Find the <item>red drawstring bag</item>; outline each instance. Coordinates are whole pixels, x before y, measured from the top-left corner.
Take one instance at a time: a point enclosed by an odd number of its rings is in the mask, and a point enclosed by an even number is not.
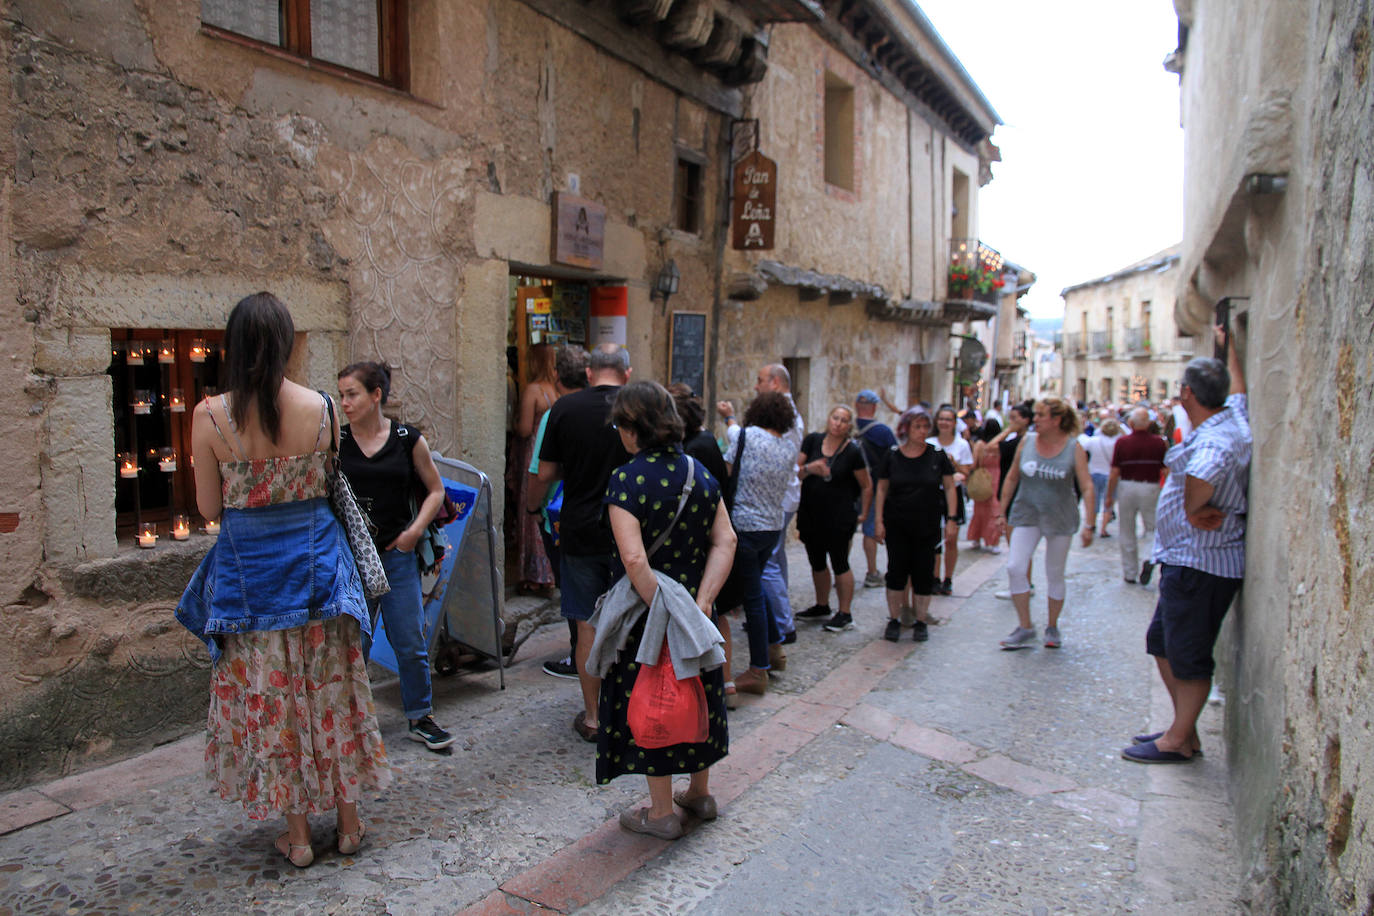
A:
[[[681,680],[676,678],[665,637],[657,665],[640,665],[630,698],[627,713],[628,726],[638,746],[650,749],[661,748],[682,743],[700,743],[708,740],[709,730],[706,700],[701,678],[696,676]]]

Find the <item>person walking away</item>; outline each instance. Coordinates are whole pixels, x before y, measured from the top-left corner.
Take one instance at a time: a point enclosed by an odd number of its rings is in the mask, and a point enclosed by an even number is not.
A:
[[[999,544],[1001,531],[996,519],[1002,511],[997,496],[997,489],[1000,484],[1000,456],[996,441],[1000,438],[1001,426],[998,420],[989,417],[979,429],[973,449],[974,467],[984,469],[993,483],[990,497],[974,502],[973,514],[968,527],[967,533],[974,549],[984,549],[995,554],[1002,552]]]
[[[366,831],[357,809],[361,796],[386,788],[392,776],[376,720],[362,646],[371,624],[354,557],[327,496],[336,421],[327,398],[284,377],[296,336],[287,307],[266,291],[240,300],[229,315],[224,338],[224,394],[201,401],[192,414],[192,448],[197,508],[206,519],[222,521],[218,538],[200,563],[177,606],[176,619],[206,644],[212,662],[204,772],[224,801],[240,801],[250,819],[261,820],[284,814],[287,831],[276,838],[275,848],[295,867],[307,867],[315,860],[308,815],[335,811],[338,852],[350,856],[358,851]]]
[[[1073,532],[1080,527],[1074,483],[1075,477],[1083,491],[1084,510],[1087,516],[1081,535],[1084,548],[1091,545],[1096,520],[1091,479],[1088,472],[1086,455],[1076,439],[1078,416],[1071,404],[1062,398],[1052,397],[1036,402],[1033,413],[1034,430],[1023,437],[999,498],[1005,503],[1011,500],[1011,510],[998,519],[1011,528],[1009,561],[1007,567],[1010,593],[1018,615],[1018,625],[1000,644],[1008,650],[1027,648],[1037,634],[1030,617],[1029,563],[1031,557],[1042,536],[1046,543],[1045,555],[1048,602],[1048,621],[1044,638],[1045,648],[1059,648],[1063,642],[1057,626],[1066,597],[1064,572]]]
[[[363,511],[375,528],[374,540],[392,590],[368,603],[373,620],[379,615],[397,660],[402,704],[408,723],[408,736],[435,751],[448,747],[455,739],[432,718],[432,678],[425,627],[420,567],[414,547],[444,503],[442,481],[425,439],[416,427],[391,421],[381,413],[391,390],[391,371],[387,365],[374,362],[357,362],[345,367],[338,375],[339,402],[349,422],[340,433],[339,461]],[[425,494],[417,507],[412,500],[417,480]],[[372,647],[370,637],[366,642],[367,655]]]
[[[525,505],[530,479],[527,469],[534,455],[535,435],[542,418],[558,398],[555,348],[540,342],[528,350],[528,379],[521,396],[514,432],[511,490],[514,495],[513,504],[518,510]],[[548,595],[556,579],[540,533],[540,518],[536,515],[521,511],[516,526],[518,592]]]
[[[789,596],[790,583],[786,555],[786,533],[798,509],[800,501],[800,481],[794,474],[788,485],[783,501],[784,520],[777,545],[765,565],[762,578],[766,599],[776,627],[783,637],[783,643],[795,642],[795,622]],[[805,424],[790,391],[790,374],[782,364],[765,365],[758,373],[755,386],[756,393],[771,392],[782,394],[793,409],[793,427],[784,434],[796,454],[806,433]],[[719,402],[718,409],[727,422],[727,443],[732,448],[740,427],[731,423],[734,411],[729,402]],[[774,652],[775,667],[785,667],[785,655],[779,646]]]
[[[855,422],[858,440],[863,449],[865,464],[871,479],[875,478],[877,468],[889,449],[898,444],[896,437],[888,425],[876,419],[875,415],[879,400],[879,394],[871,389],[863,389],[855,397]],[[864,553],[867,567],[863,583],[865,588],[875,588],[884,586],[884,576],[878,572],[876,527],[877,513],[872,510],[862,523]]]
[[[603,496],[614,537],[614,552],[634,591],[647,607],[655,604],[663,577],[686,587],[707,626],[711,627],[713,601],[730,568],[736,537],[720,496],[720,481],[699,462],[688,461],[680,446],[685,431],[670,394],[655,382],[637,381],[622,387],[613,404],[612,421],[630,460],[612,472]],[[723,692],[724,674],[720,667],[700,672],[707,707],[708,733],[705,741],[680,743],[660,748],[641,748],[634,739],[627,717],[637,669],[636,659],[649,617],[647,613],[632,626],[624,648],[616,654],[602,681],[596,765],[597,784],[606,784],[621,774],[639,773],[647,779],[651,806],[624,811],[619,818],[623,829],[672,840],[684,833],[673,802],[702,820],[714,819],[718,812],[709,784],[710,767],[728,754],[728,732]],[[672,775],[691,774],[688,788],[673,796]],[[681,497],[690,472],[694,478],[685,505]],[[658,550],[651,548],[666,534]]]
[[[805,546],[812,573],[817,603],[797,615],[799,619],[824,619],[830,616],[829,597],[833,581],[839,607],[827,625],[828,629],[846,629],[852,626],[852,600],[854,592],[854,579],[848,560],[854,530],[870,513],[872,486],[859,445],[852,440],[853,412],[847,405],[837,405],[830,410],[825,433],[810,433],[804,440],[796,459],[803,490],[796,524],[799,536]]]
[[[937,446],[948,455],[955,469],[954,478],[957,491],[954,534],[950,535],[943,530],[947,527],[942,523],[936,529],[942,531],[944,578],[939,578],[940,560],[937,556],[935,575],[937,579],[935,594],[952,595],[952,577],[958,560],[958,529],[966,523],[966,495],[964,483],[973,466],[972,448],[966,438],[955,427],[965,425],[957,416],[953,405],[941,405],[935,415],[935,435],[928,438],[928,444]]]
[[[1004,522],[1010,511],[1010,502],[1015,500],[1015,492],[1005,489],[1006,477],[1014,464],[1018,448],[1030,427],[1034,406],[1030,400],[1011,406],[1008,412],[1006,426],[994,441],[999,453],[1000,471],[997,490],[1001,515],[995,518],[995,522],[1009,543],[1012,531]],[[995,592],[995,598],[1011,600],[1010,589]],[[1033,569],[1033,557],[1027,568],[1027,577],[1029,583]],[[1035,589],[1032,583],[1029,588]]]
[[[540,417],[527,470],[528,477],[523,508],[526,515],[538,516],[539,532],[554,578],[555,586],[561,587],[561,554],[554,538],[553,521],[550,517],[548,506],[555,491],[538,479],[539,454],[547,427],[549,412],[545,410]],[[555,388],[558,398],[588,386],[587,370],[590,355],[582,347],[573,345],[559,348],[555,358]],[[542,666],[544,672],[552,676],[569,679],[578,679],[578,673],[574,659],[577,634],[576,620],[565,620],[570,634],[569,650],[566,655],[546,660]]]
[[[1111,515],[1112,504],[1107,498],[1109,478],[1114,448],[1122,435],[1121,424],[1114,418],[1107,414],[1099,419],[1097,433],[1090,437],[1081,434],[1078,440],[1088,457],[1090,476],[1094,486],[1096,516],[1101,520],[1100,535],[1104,539],[1110,537],[1107,531],[1107,525]]]
[[[890,449],[879,467],[876,510],[881,516],[876,530],[878,541],[887,545],[888,567],[885,583],[889,617],[883,638],[895,642],[900,638],[902,604],[909,584],[914,593],[913,608],[916,617],[913,627],[913,639],[919,642],[928,639],[929,602],[934,589],[935,547],[941,537],[937,520],[944,519],[945,536],[958,527],[954,521],[957,493],[954,482],[954,468],[946,453],[927,441],[932,426],[929,411],[920,406],[908,409],[898,420],[896,434],[901,444]]]
[[[785,521],[784,499],[789,482],[796,477],[796,451],[787,436],[795,421],[795,410],[782,392],[763,391],[754,398],[745,414],[744,425],[734,437],[734,443],[725,456],[728,469],[739,463],[732,519],[738,539],[734,562],[744,593],[745,625],[749,646],[749,668],[733,677],[737,692],[763,694],[768,687],[768,672],[777,666],[783,635],[768,607],[763,584],[763,568],[776,549],[777,538]]]
[[[1192,430],[1182,443],[1169,449],[1165,459],[1169,475],[1160,494],[1152,560],[1160,566],[1159,600],[1146,635],[1146,650],[1154,658],[1173,705],[1173,720],[1164,732],[1135,736],[1135,744],[1122,750],[1123,758],[1140,763],[1184,763],[1199,755],[1201,749],[1196,724],[1209,694],[1214,666],[1213,649],[1219,629],[1244,576],[1248,478],[1252,448],[1245,380],[1239,354],[1233,344],[1229,349],[1229,371],[1218,359],[1196,358],[1185,367],[1180,398]],[[1220,342],[1226,342],[1224,328],[1214,329]]]
[[[587,371],[589,387],[559,399],[551,409],[540,453],[538,479],[545,488],[558,478],[564,482],[563,506],[560,517],[561,551],[561,612],[564,618],[576,622],[575,659],[585,708],[574,717],[573,728],[585,741],[597,741],[599,679],[587,672],[586,661],[595,633],[589,622],[597,598],[613,584],[612,537],[601,502],[611,471],[629,459],[616,431],[608,423],[615,396],[628,381],[631,371],[628,351],[614,344],[600,344],[591,352]]]
[[[1153,421],[1148,410],[1138,406],[1130,413],[1129,424],[1132,432],[1118,439],[1115,446],[1107,486],[1107,505],[1112,506],[1118,492],[1119,548],[1124,580],[1129,583],[1149,584],[1154,566],[1148,555],[1140,564],[1137,549],[1136,516],[1143,521],[1146,544],[1153,543],[1157,502],[1160,494],[1165,455],[1168,447],[1164,438],[1151,432]]]

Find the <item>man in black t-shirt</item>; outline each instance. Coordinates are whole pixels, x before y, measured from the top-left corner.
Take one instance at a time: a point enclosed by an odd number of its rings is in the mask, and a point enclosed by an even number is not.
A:
[[[587,675],[585,664],[596,632],[588,622],[598,597],[612,584],[612,534],[604,516],[602,501],[612,469],[630,461],[615,429],[608,424],[612,405],[620,387],[627,383],[631,372],[628,351],[614,344],[601,344],[592,351],[587,372],[589,388],[560,397],[551,408],[539,457],[538,479],[543,488],[560,477],[565,485],[559,523],[560,541],[561,614],[576,623],[577,635],[575,657],[585,708],[574,720],[574,728],[586,741],[596,741],[600,679]]]

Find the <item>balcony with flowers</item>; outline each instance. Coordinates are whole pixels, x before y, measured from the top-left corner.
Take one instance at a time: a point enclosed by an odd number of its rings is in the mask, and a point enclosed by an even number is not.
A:
[[[1000,253],[976,239],[952,239],[950,245],[950,261],[947,275],[946,298],[946,312],[957,310],[964,313],[963,320],[985,320],[995,316],[1006,280],[1004,274],[1004,259]]]

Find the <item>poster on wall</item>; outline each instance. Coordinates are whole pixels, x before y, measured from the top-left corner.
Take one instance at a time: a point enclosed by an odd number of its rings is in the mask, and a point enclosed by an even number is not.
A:
[[[606,208],[590,200],[562,191],[554,193],[552,255],[553,262],[594,270],[600,269],[603,264]]]
[[[628,288],[624,286],[601,286],[592,288],[590,300],[590,324],[586,345],[591,348],[604,343],[613,343],[624,347],[627,342]]]

